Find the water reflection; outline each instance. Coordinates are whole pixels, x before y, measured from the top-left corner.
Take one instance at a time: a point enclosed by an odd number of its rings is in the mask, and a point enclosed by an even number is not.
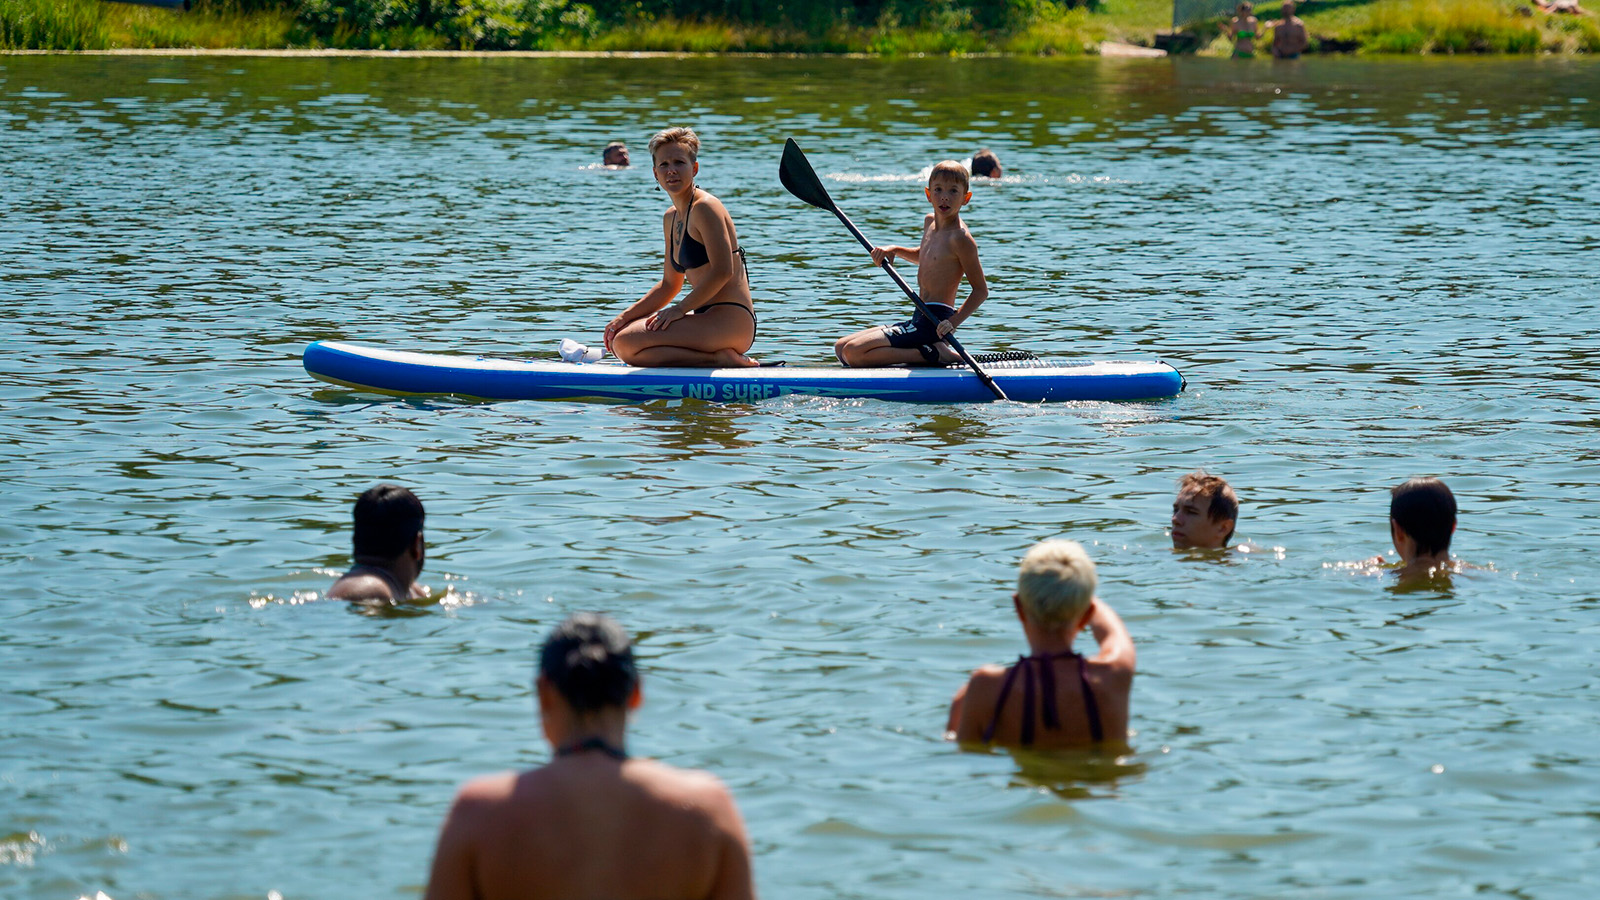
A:
[[[1066,801],[1115,797],[1120,784],[1142,778],[1149,769],[1148,764],[1139,758],[1127,747],[1097,747],[1092,749],[1043,751],[1016,749],[1006,750],[1017,767],[1010,786],[1042,788]]]
[[[685,459],[707,449],[740,450],[756,446],[757,442],[747,437],[741,421],[755,413],[757,408],[742,404],[720,404],[691,399],[631,404],[620,404],[610,407],[610,413],[626,423],[630,432],[645,434],[652,443],[676,452],[670,459]]]

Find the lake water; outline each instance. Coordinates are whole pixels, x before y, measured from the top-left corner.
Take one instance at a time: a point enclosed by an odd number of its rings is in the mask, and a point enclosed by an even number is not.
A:
[[[647,681],[630,748],[725,778],[747,818],[767,898],[1595,896],[1600,890],[1600,655],[1600,449],[1600,66],[1590,61],[735,60],[81,58],[0,56],[0,896],[20,898],[317,898],[418,895],[454,786],[473,775],[545,760],[529,689],[534,645],[570,610],[610,610],[637,635]],[[331,337],[423,350],[551,355],[562,336],[588,339],[659,276],[661,196],[646,172],[595,169],[601,145],[688,124],[704,136],[700,183],[727,202],[749,251],[761,326],[756,356],[825,364],[835,336],[905,315],[905,303],[832,217],[793,201],[775,179],[782,138],[798,138],[842,207],[879,242],[911,242],[926,206],[918,173],[938,159],[994,147],[1008,176],[976,187],[968,214],[994,293],[963,335],[969,349],[1172,361],[1189,379],[1183,396],[1157,403],[927,407],[793,397],[754,405],[518,403],[386,399],[330,389],[300,369],[305,342]],[[1037,539],[1081,540],[1139,645],[1130,755],[963,753],[940,739],[946,704],[968,670],[1022,650],[1009,599],[1017,559]],[[385,478],[413,486],[428,505],[428,582],[450,599],[403,614],[368,615],[317,597],[347,560],[349,502]],[[1349,563],[1387,550],[1387,487],[1422,473],[1445,477],[1463,509],[1454,550],[1475,568],[1445,588],[1409,592]],[[1222,560],[1174,553],[1164,532],[1176,478],[1202,465],[1231,479],[1243,500],[1239,536],[1276,551]]]

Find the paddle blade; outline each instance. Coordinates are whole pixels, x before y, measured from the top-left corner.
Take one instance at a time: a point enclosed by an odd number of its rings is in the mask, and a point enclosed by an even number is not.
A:
[[[831,211],[836,211],[835,205],[804,154],[793,139],[789,137],[785,144],[779,171],[780,181],[793,195],[812,206]]]

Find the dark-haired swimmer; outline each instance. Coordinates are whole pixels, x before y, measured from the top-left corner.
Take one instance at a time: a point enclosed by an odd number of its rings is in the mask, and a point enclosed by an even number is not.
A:
[[[993,664],[976,670],[952,700],[945,737],[962,742],[1045,748],[1127,742],[1129,699],[1136,661],[1135,649],[1127,629],[1115,612],[1095,595],[1097,579],[1093,563],[1078,543],[1058,540],[1038,544],[1027,553],[1021,564],[1014,606],[1030,651],[1009,668]],[[1073,650],[1074,639],[1085,628],[1091,629],[1100,651],[1088,659]]]
[[[556,627],[541,648],[536,686],[544,734],[555,754],[541,769],[476,778],[459,789],[439,838],[426,895],[427,900],[555,900],[687,900],[691,898],[741,899],[754,897],[750,850],[742,819],[728,790],[714,776],[629,756],[625,744],[626,718],[643,701],[628,636],[609,617],[576,613]]]
[[[654,176],[659,186],[671,196],[672,204],[661,220],[666,247],[662,278],[647,293],[605,327],[604,343],[621,361],[634,366],[749,367],[759,364],[746,355],[757,332],[745,259],[732,218],[719,199],[695,186],[700,138],[688,128],[671,128],[655,134],[649,143]],[[689,294],[672,305],[687,280],[693,286]]]
[[[1457,522],[1457,505],[1451,490],[1439,478],[1411,478],[1391,489],[1390,522],[1391,541],[1400,558],[1393,572],[1401,582],[1428,580],[1460,571],[1463,565],[1450,556],[1449,549]],[[1385,558],[1380,556],[1370,562],[1377,565],[1387,565]]]
[[[613,141],[603,148],[602,159],[603,165],[609,168],[627,168],[630,164],[629,150],[626,144],[620,141]]]
[[[409,489],[384,482],[369,489],[356,500],[353,511],[353,565],[327,592],[327,598],[359,602],[401,602],[429,597],[429,590],[415,582],[422,570],[425,558],[423,531],[425,512],[421,502]]]
[[[1001,179],[1004,172],[996,153],[992,149],[984,148],[976,152],[970,160],[969,167],[972,175],[976,177],[985,177],[995,179]]]

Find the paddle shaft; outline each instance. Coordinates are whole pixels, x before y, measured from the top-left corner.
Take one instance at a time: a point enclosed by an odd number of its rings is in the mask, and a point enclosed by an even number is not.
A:
[[[1006,394],[966,351],[952,333],[941,338],[978,377],[983,384],[1000,400],[1009,400]],[[881,266],[906,295],[912,300],[916,308],[931,321],[938,322],[919,295],[904,279],[892,264],[892,259],[886,256]],[[870,253],[874,246],[836,204],[830,204],[831,210],[854,236]]]

